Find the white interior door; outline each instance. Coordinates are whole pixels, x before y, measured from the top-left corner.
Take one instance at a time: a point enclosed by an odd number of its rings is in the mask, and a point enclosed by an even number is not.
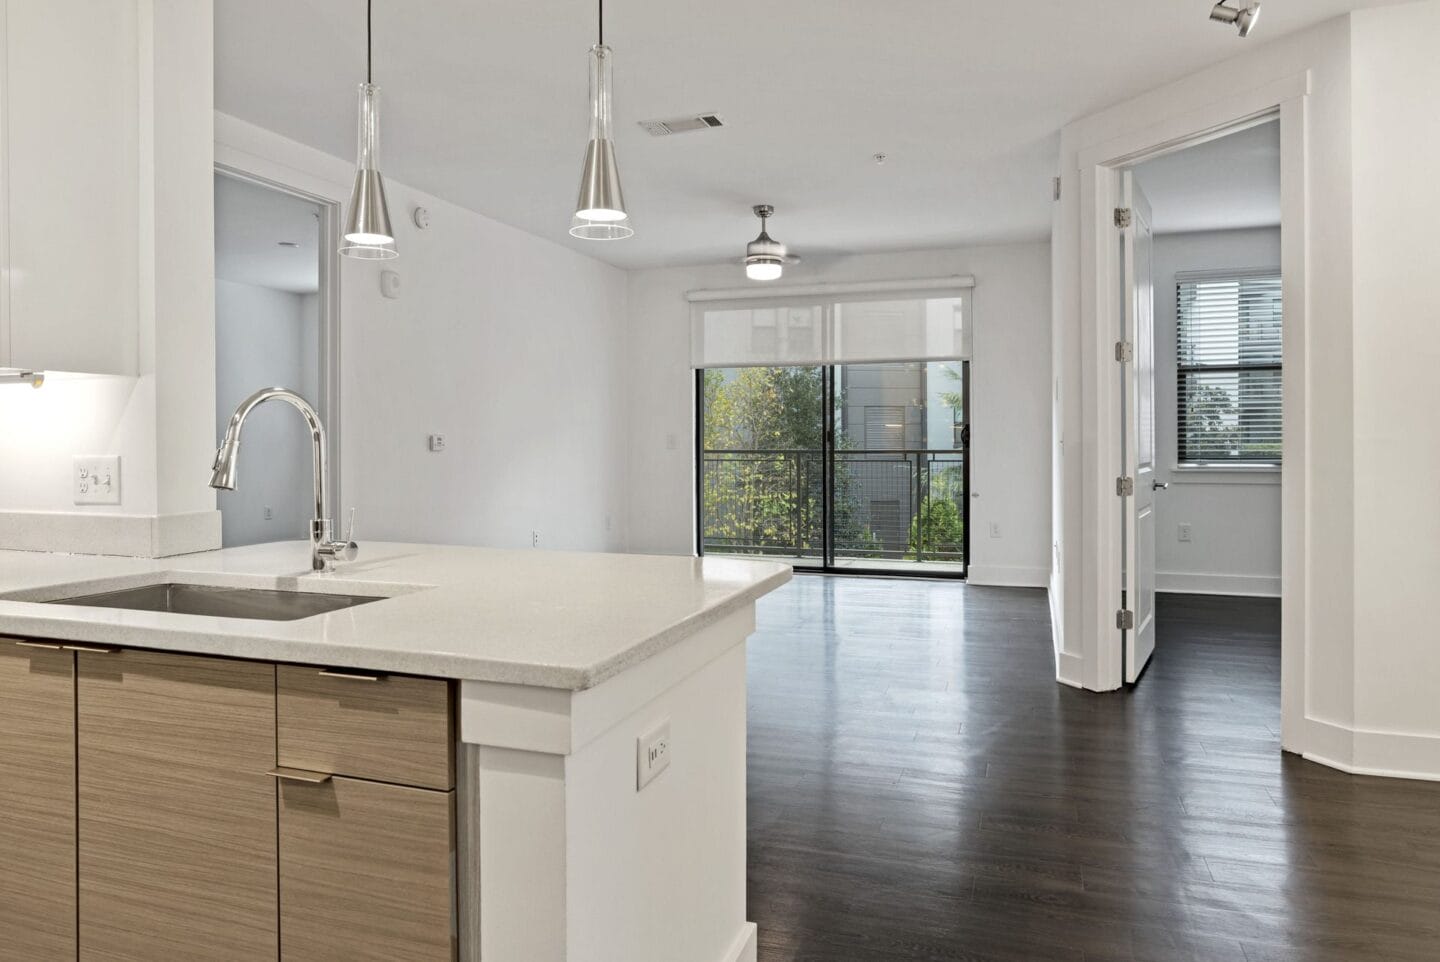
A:
[[[1136,682],[1154,652],[1156,640],[1155,610],[1156,498],[1155,447],[1153,272],[1153,238],[1150,205],[1129,171],[1122,176],[1122,206],[1130,211],[1128,224],[1120,229],[1124,283],[1124,339],[1130,346],[1130,362],[1121,365],[1123,382],[1122,425],[1124,460],[1120,477],[1133,480],[1123,516],[1125,552],[1122,609],[1130,612],[1130,626],[1122,628],[1124,681],[1128,684]]]

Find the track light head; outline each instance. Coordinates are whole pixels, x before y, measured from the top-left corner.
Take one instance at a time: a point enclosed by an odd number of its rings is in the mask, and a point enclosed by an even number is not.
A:
[[[1261,10],[1261,4],[1258,0],[1242,8],[1232,7],[1222,0],[1215,4],[1210,13],[1210,19],[1219,22],[1236,25],[1241,38],[1248,37],[1258,22]]]

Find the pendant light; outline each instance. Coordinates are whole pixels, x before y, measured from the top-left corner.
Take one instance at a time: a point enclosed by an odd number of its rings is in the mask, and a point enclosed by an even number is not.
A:
[[[634,230],[629,224],[622,194],[612,135],[612,50],[603,43],[603,0],[598,0],[598,42],[590,49],[590,132],[577,205],[570,232],[574,237],[591,240],[616,240],[633,236]]]
[[[755,214],[761,220],[761,231],[758,237],[748,244],[745,260],[746,275],[750,280],[765,281],[778,279],[782,276],[784,263],[789,258],[786,246],[773,240],[767,233],[768,218],[774,214],[774,207],[765,203],[752,208]]]
[[[367,64],[366,79],[359,87],[357,171],[339,254],[364,259],[390,259],[398,256],[387,208],[382,177],[377,167],[379,130],[378,103],[379,89],[373,84],[372,59],[371,0],[366,0],[366,30]]]

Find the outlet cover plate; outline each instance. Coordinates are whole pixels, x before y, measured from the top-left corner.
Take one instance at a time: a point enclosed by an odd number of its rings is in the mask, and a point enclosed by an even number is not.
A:
[[[121,487],[120,456],[74,456],[72,474],[74,503],[78,505],[119,505],[121,501]]]
[[[642,790],[668,767],[671,759],[670,742],[670,722],[668,718],[637,739],[637,791]]]

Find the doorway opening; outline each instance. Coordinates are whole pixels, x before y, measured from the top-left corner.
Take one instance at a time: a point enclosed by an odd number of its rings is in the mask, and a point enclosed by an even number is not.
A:
[[[1228,611],[1251,611],[1256,630],[1273,639],[1280,619],[1284,366],[1284,288],[1281,261],[1281,143],[1279,118],[1271,117],[1122,169],[1120,176],[1119,236],[1125,340],[1132,360],[1120,366],[1122,478],[1127,490],[1122,522],[1121,668],[1124,683],[1133,685],[1169,637],[1193,639],[1209,617],[1218,641],[1238,631]]]
[[[219,168],[215,173],[216,367],[216,430],[219,437],[238,403],[258,389],[279,385],[298,392],[316,407],[329,430],[331,465],[338,465],[338,393],[333,362],[337,352],[331,235],[333,204]],[[224,547],[308,538],[313,502],[311,442],[303,421],[282,405],[257,408],[246,425],[248,477],[235,491],[217,491]]]

